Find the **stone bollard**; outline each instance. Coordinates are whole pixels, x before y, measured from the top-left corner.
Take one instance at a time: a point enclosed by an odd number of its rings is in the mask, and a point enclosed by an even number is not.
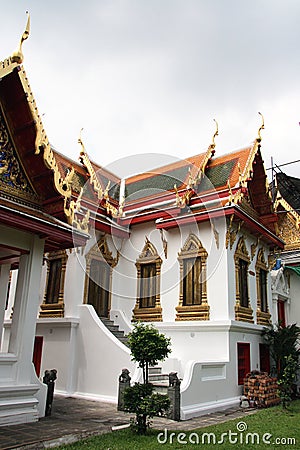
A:
[[[180,406],[181,402],[180,391],[180,384],[181,382],[178,377],[176,372],[171,372],[169,375],[169,379],[168,396],[170,400],[170,407],[168,415],[168,419],[169,418],[175,421],[180,421]]]
[[[123,411],[124,409],[124,403],[123,398],[125,389],[129,387],[130,387],[130,382],[131,378],[129,375],[129,370],[125,368],[126,369],[122,369],[122,372],[120,376],[119,377],[119,381],[118,400],[118,408],[117,406],[118,411]]]
[[[45,371],[43,379],[43,383],[47,384],[48,388],[47,392],[46,405],[45,412],[45,416],[50,416],[51,414],[53,399],[54,393],[55,381],[57,378],[57,370],[55,369],[51,369],[50,371],[48,370]]]

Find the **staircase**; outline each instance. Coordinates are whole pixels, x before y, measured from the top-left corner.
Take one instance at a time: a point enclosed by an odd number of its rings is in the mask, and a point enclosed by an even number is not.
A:
[[[154,387],[154,392],[163,394],[167,394],[168,390],[169,382],[169,375],[167,374],[163,374],[162,372],[162,368],[157,366],[155,366],[149,368],[149,383],[151,383]]]
[[[105,317],[100,317],[100,318],[102,322],[111,333],[121,342],[125,345],[128,346],[128,341],[127,337],[124,332],[125,331],[120,330],[119,326],[117,325],[111,320]]]

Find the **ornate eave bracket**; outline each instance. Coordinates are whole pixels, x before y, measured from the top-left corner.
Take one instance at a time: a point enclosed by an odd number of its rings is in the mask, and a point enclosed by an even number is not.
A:
[[[216,142],[215,144],[215,139],[219,134],[218,123],[214,118],[214,120],[216,127],[215,131],[212,137],[212,141],[207,150],[200,168],[198,170],[194,177],[192,177],[190,173],[188,187],[194,189],[196,188],[201,181],[204,175],[206,167],[210,159],[214,156],[215,152]]]
[[[237,227],[235,228],[233,225],[234,214],[233,213],[230,217],[229,223],[227,227],[225,244],[226,250],[230,245],[230,250],[232,250],[233,246],[240,231],[244,223],[245,222],[240,220]]]
[[[78,141],[81,147],[80,155],[79,159],[81,163],[86,169],[89,175],[90,183],[93,187],[97,195],[98,199],[106,210],[108,214],[115,218],[119,218],[124,216],[124,210],[125,198],[124,196],[120,199],[118,207],[116,207],[110,203],[109,196],[110,180],[105,189],[103,189],[95,171],[87,153],[81,137],[82,130],[81,128],[80,135]]]
[[[210,159],[214,156],[215,152],[215,146],[216,148],[215,139],[218,134],[218,122],[214,119],[216,126],[216,128],[212,138],[212,141],[207,150],[201,165],[194,176],[190,168],[189,169],[188,183],[185,192],[181,195],[179,194],[176,183],[174,186],[174,189],[176,197],[176,206],[180,208],[185,208],[189,203],[191,198],[195,192],[196,189],[199,184],[204,176],[205,170],[208,163]]]
[[[83,188],[82,188],[78,197],[77,200],[71,200],[65,197],[64,202],[64,212],[67,218],[69,224],[73,226],[79,230],[87,233],[89,230],[88,226],[89,226],[90,211],[88,209],[81,220],[78,216],[81,210],[81,201],[83,192]]]

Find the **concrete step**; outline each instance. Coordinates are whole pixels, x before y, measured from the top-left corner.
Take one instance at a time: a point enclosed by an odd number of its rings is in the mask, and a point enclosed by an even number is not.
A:
[[[111,333],[121,342],[125,345],[128,346],[128,340],[124,332],[125,331],[120,330],[118,325],[114,325],[116,324],[111,320],[107,318],[101,317],[100,318],[102,322]]]
[[[156,384],[152,383],[154,388],[153,391],[156,393],[167,394],[168,392],[168,385],[158,384]]]
[[[149,367],[149,375],[152,374],[161,374],[162,372],[162,368],[158,366],[151,366],[153,367]]]
[[[165,381],[169,382],[169,376],[168,374],[164,374],[159,373],[155,374],[149,374],[149,381],[151,382],[158,381],[162,381],[167,380]]]

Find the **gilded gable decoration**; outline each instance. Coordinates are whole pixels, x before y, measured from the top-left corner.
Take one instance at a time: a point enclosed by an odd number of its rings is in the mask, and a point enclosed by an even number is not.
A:
[[[81,202],[83,191],[82,187],[80,193],[76,200],[71,200],[65,196],[64,201],[64,212],[67,218],[69,224],[76,227],[76,228],[85,232],[88,232],[89,228],[89,222],[90,212],[88,209],[82,219],[79,219],[78,214],[81,209]]]
[[[260,238],[258,237],[255,243],[251,244],[251,260],[253,260],[258,246],[260,241]]]
[[[219,236],[220,234],[216,228],[216,227],[213,220],[211,221],[211,225],[214,236],[217,249],[219,249],[219,244],[220,238]]]
[[[106,235],[105,235],[100,238],[96,244],[91,248],[86,256],[87,261],[88,260],[92,258],[96,258],[104,260],[112,267],[114,268],[118,263],[120,255],[120,251],[118,250],[117,249],[116,256],[117,257],[113,257],[112,253],[109,248],[107,240]]]
[[[18,75],[24,91],[31,114],[36,132],[35,141],[35,154],[38,155],[42,152],[43,161],[46,167],[52,171],[55,189],[63,198],[65,203],[70,199],[72,191],[72,174],[68,174],[65,178],[61,175],[54,153],[49,142],[41,120],[29,82],[24,69],[20,66],[23,62],[22,43],[28,38],[30,31],[30,17],[27,12],[28,17],[25,30],[21,38],[18,49],[11,56],[0,63],[0,79],[8,75],[16,68],[18,68]],[[71,226],[73,223],[73,214],[66,214],[67,221]],[[0,164],[3,170],[7,163],[2,153],[1,164]],[[80,221],[78,221],[76,225],[81,231],[86,231],[86,226],[83,230],[80,225]],[[19,181],[21,185],[23,181],[20,181],[20,174],[19,176]],[[13,169],[17,170],[15,163]],[[11,173],[12,177],[15,177],[14,173]]]
[[[161,243],[162,241],[163,248],[165,259],[167,259],[168,247],[168,242],[165,236],[164,231],[163,229],[160,229]]]
[[[215,139],[219,134],[218,126],[218,122],[214,119],[213,119],[215,123],[216,127],[215,131],[212,137],[212,141],[207,150],[203,161],[195,176],[193,178],[190,174],[188,188],[192,188],[193,189],[197,187],[197,186],[201,181],[204,175],[205,169],[210,159],[214,156],[215,152],[216,142],[215,144]]]
[[[93,187],[96,193],[99,200],[106,210],[108,214],[114,218],[118,218],[123,217],[124,213],[124,208],[125,198],[124,196],[120,199],[118,207],[116,207],[110,202],[108,193],[110,185],[110,180],[105,189],[103,189],[91,162],[87,153],[81,137],[81,133],[83,129],[81,129],[80,134],[78,141],[81,147],[80,156],[80,160],[81,164],[85,166],[90,176],[90,183]]]
[[[38,197],[31,185],[28,178],[23,169],[18,159],[16,154],[6,126],[4,118],[0,109],[0,182],[1,188],[5,193],[11,197],[15,196],[19,198],[37,203],[38,201]]]
[[[207,286],[206,263],[208,254],[198,237],[195,234],[191,233],[186,240],[182,250],[178,253],[178,258],[180,269],[180,284],[179,303],[176,309],[177,314],[176,317],[176,321],[189,320],[209,320],[209,311],[210,309],[207,300]]]
[[[216,125],[216,129],[212,137],[212,141],[207,150],[201,165],[193,176],[190,167],[187,172],[189,172],[188,181],[185,192],[181,195],[179,194],[176,183],[174,186],[174,189],[176,197],[176,206],[180,208],[185,208],[190,202],[191,197],[193,196],[196,189],[203,177],[205,172],[205,169],[209,161],[213,156],[215,152],[215,137],[218,136],[218,122],[214,119]]]
[[[43,160],[47,168],[53,170],[54,183],[56,190],[65,198],[69,198],[71,195],[71,184],[68,175],[64,178],[61,176],[54,153],[52,149],[43,126],[40,115],[39,115],[35,100],[29,84],[28,79],[24,70],[22,69],[19,73],[20,79],[22,83],[23,88],[27,95],[27,100],[35,123],[36,131],[35,150],[35,154],[38,155],[43,151]]]
[[[226,240],[225,242],[226,250],[230,245],[230,249],[231,251],[236,240],[237,236],[241,229],[244,223],[244,221],[239,221],[237,226],[236,229],[233,225],[234,214],[233,213],[230,217],[229,222],[227,226],[226,236]]]
[[[36,129],[35,154],[39,154],[43,150],[43,159],[46,167],[53,171],[55,189],[64,197],[70,197],[71,193],[71,187],[64,178],[62,178],[53,152],[42,123],[30,85],[24,69],[20,68],[19,77],[22,84],[35,125]],[[28,16],[26,28],[21,38],[18,50],[14,52],[11,58],[9,58],[2,63],[0,69],[0,77],[2,77],[9,73],[16,67],[23,62],[22,43],[28,38],[30,30],[30,17],[27,12]]]
[[[241,237],[238,242],[235,253],[235,257],[240,257],[250,262],[250,259],[246,244],[245,243],[244,237]]]

